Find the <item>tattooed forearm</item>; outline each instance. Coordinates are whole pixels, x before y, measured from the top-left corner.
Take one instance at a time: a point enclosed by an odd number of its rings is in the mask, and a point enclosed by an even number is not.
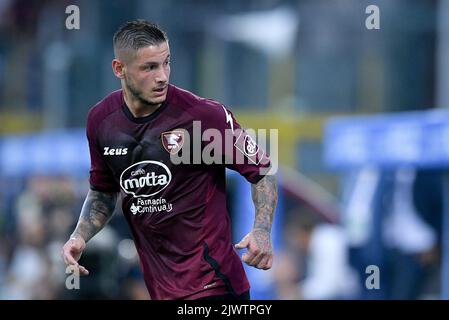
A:
[[[117,193],[107,193],[90,190],[83,205],[77,226],[71,237],[81,236],[84,240],[86,242],[102,229],[112,216],[116,203],[117,197]]]
[[[277,188],[277,183],[276,176],[272,175],[268,175],[263,178],[256,184],[252,184],[252,198],[255,206],[256,212],[254,225],[254,229],[262,229],[270,232],[273,219],[274,212],[276,207],[278,195]]]

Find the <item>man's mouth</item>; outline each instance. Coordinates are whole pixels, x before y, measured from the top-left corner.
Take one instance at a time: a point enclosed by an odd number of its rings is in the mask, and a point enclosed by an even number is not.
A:
[[[161,93],[162,92],[168,87],[165,86],[163,87],[161,87],[153,90],[153,91]]]

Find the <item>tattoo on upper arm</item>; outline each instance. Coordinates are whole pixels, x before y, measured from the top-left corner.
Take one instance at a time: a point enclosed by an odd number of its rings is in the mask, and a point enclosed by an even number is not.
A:
[[[108,193],[90,190],[83,205],[77,226],[73,234],[74,235],[79,234],[86,242],[102,229],[112,216],[114,211],[117,198],[117,193]]]
[[[277,188],[277,183],[276,176],[272,175],[268,175],[263,178],[256,184],[252,185],[252,196],[256,211],[254,227],[255,228],[263,229],[267,231],[271,231],[271,227],[273,219],[274,212],[276,207],[278,195]]]

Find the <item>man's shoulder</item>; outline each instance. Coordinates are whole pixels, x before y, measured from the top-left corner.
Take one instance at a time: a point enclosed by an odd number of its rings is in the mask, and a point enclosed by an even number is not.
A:
[[[117,110],[122,106],[123,102],[123,98],[122,89],[114,91],[109,94],[89,109],[87,120],[88,118],[88,123],[95,124],[97,125],[104,119],[109,115]]]
[[[227,110],[223,104],[213,99],[201,97],[189,91],[172,85],[173,94],[172,97],[172,103],[182,108],[187,112],[191,114],[195,119],[201,120],[214,119],[218,117],[223,118],[226,114]]]

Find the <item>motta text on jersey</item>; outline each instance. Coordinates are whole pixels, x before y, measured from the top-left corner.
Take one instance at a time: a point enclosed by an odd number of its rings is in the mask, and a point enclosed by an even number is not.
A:
[[[125,193],[132,195],[135,200],[133,200],[130,206],[131,213],[135,215],[141,213],[167,213],[172,211],[173,205],[163,198],[153,198],[156,195],[166,188],[170,184],[172,177],[170,170],[166,165],[158,161],[146,160],[134,164],[125,169],[120,176],[120,186]],[[153,199],[141,199],[143,198],[151,198]]]

